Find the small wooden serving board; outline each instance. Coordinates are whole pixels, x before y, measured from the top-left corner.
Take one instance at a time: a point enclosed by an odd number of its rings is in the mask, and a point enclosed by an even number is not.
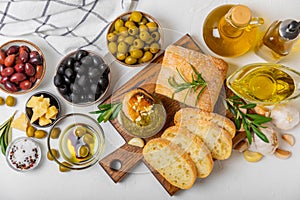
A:
[[[128,141],[134,137],[128,134],[127,134],[117,119],[110,121],[117,131],[124,139],[126,143],[104,158],[98,162],[99,163],[115,183],[119,182],[135,165],[141,161],[149,168],[151,172],[157,179],[165,189],[171,196],[175,194],[180,189],[172,185],[167,181],[143,159],[142,148],[141,148],[127,144]],[[154,138],[161,136],[165,129],[173,125],[173,118],[175,114],[180,108],[185,107],[182,104],[165,96],[154,93],[155,90],[155,84],[160,70],[164,55],[164,53],[162,53],[154,60],[148,65],[125,84],[116,91],[103,102],[103,104],[107,104],[115,102],[122,102],[123,96],[128,92],[138,87],[145,89],[148,93],[153,93],[162,101],[167,113],[167,119],[165,125],[161,131],[157,134],[149,138],[146,138],[145,141],[146,142]],[[196,43],[191,37],[190,35],[186,34],[176,42],[174,44],[188,48],[194,50],[202,52],[198,45]],[[113,166],[115,162],[119,162],[121,166],[117,169]]]

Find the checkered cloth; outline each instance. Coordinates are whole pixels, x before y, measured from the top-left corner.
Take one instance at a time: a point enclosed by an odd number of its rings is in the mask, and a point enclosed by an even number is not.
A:
[[[83,48],[93,50],[101,50],[101,45],[105,44],[103,34],[111,21],[118,15],[129,10],[134,10],[139,0],[0,0],[0,36],[17,37],[30,34],[36,34],[44,39],[60,54],[65,54],[79,48]]]

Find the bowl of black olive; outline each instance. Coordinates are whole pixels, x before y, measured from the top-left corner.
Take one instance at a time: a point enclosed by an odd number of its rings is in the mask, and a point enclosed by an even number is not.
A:
[[[110,81],[110,69],[101,56],[93,52],[81,49],[70,53],[64,57],[58,65],[53,81],[57,89],[59,94],[68,102],[74,105],[79,106],[86,106],[91,105],[101,100],[109,89]]]

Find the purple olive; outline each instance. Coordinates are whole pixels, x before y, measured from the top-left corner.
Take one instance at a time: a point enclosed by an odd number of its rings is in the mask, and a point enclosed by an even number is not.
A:
[[[18,90],[17,86],[13,83],[9,81],[6,81],[4,84],[5,89],[6,89],[11,92],[17,92]]]

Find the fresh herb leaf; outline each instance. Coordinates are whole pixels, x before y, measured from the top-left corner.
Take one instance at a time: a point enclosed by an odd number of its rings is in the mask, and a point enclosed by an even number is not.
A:
[[[183,83],[179,83],[176,81],[174,76],[168,78],[168,82],[175,90],[172,95],[172,98],[174,98],[174,95],[184,90],[187,90],[184,100],[184,103],[188,95],[192,90],[195,92],[200,88],[202,89],[198,92],[195,103],[195,105],[197,104],[201,95],[204,91],[204,90],[207,86],[207,84],[205,80],[203,78],[201,73],[199,73],[193,65],[190,65],[192,69],[195,74],[193,75],[192,73],[192,81],[190,82],[187,81],[183,76],[178,69],[177,67],[176,70],[180,77],[183,81]]]
[[[122,103],[114,103],[110,104],[102,104],[98,106],[98,109],[100,110],[88,112],[91,114],[98,114],[97,121],[99,122],[97,123],[106,122],[109,120],[112,120],[116,118],[122,107]]]
[[[250,145],[252,142],[252,137],[253,137],[252,133],[256,134],[260,139],[267,143],[269,143],[269,142],[268,138],[264,135],[260,129],[261,128],[265,128],[267,127],[261,125],[268,122],[269,122],[273,119],[271,118],[256,114],[248,114],[244,113],[241,109],[252,109],[256,107],[256,104],[247,104],[243,102],[241,98],[236,95],[226,99],[227,107],[230,112],[235,116],[235,124],[237,129],[240,129],[242,123],[243,128],[245,129],[247,138]]]
[[[2,154],[4,155],[6,154],[6,150],[8,145],[11,141],[12,140],[11,125],[12,122],[16,113],[15,111],[14,114],[5,122],[1,125],[0,126],[0,143]]]

